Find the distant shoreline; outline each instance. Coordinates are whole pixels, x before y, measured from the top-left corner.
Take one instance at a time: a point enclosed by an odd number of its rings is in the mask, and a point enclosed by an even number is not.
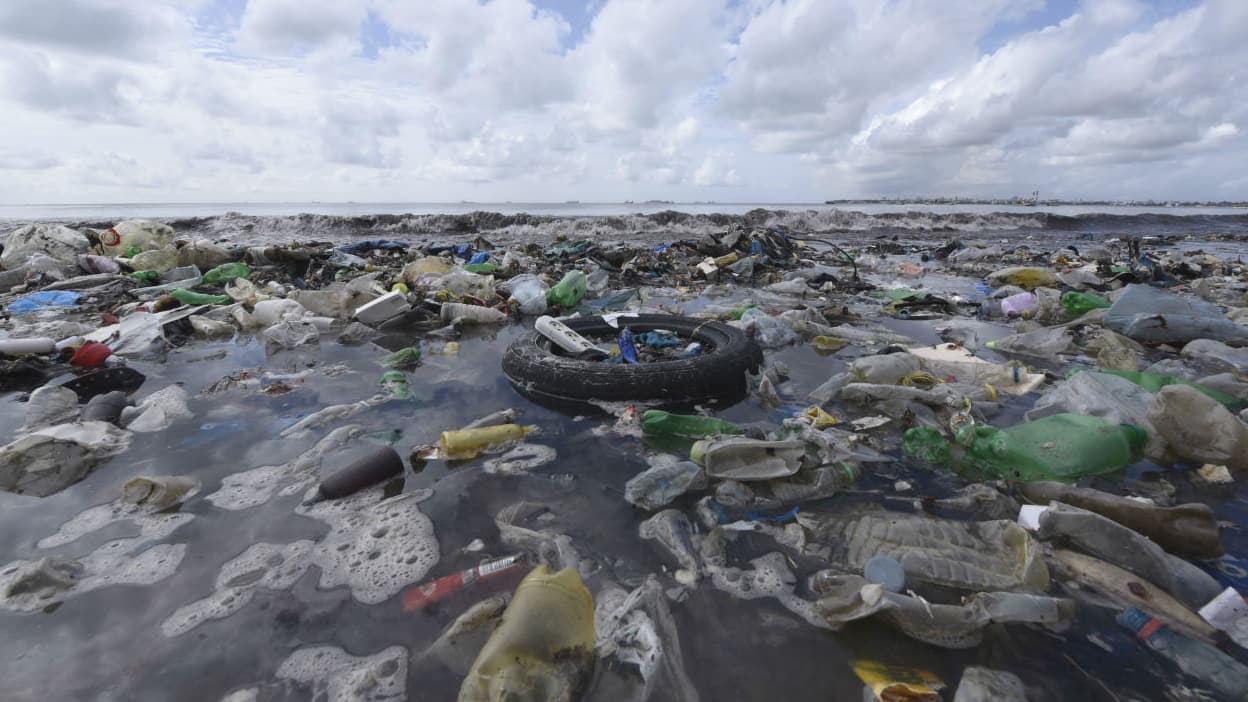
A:
[[[860,204],[887,205],[996,205],[1030,207],[1074,206],[1078,207],[1099,206],[1128,207],[1213,207],[1248,208],[1248,201],[1189,201],[1167,200],[1162,201],[1148,200],[1084,200],[1038,199],[1016,197],[1011,198],[984,199],[952,197],[948,198],[921,198],[843,199],[825,200],[823,204],[832,206]]]

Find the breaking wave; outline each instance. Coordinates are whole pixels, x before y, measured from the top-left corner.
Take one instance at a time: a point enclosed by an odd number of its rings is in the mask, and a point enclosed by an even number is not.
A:
[[[481,211],[456,214],[389,214],[355,215],[303,214],[287,216],[249,215],[231,212],[222,215],[165,219],[182,235],[245,243],[384,238],[409,239],[433,237],[451,239],[482,235],[502,243],[544,241],[560,235],[573,239],[616,240],[666,240],[693,238],[738,227],[776,227],[787,231],[807,234],[875,236],[901,235],[956,236],[960,234],[1045,232],[1153,235],[1248,235],[1248,215],[1091,214],[1068,217],[1045,212],[941,213],[914,211],[870,214],[848,209],[775,210],[758,208],[741,214],[709,213],[693,214],[670,210],[650,214],[612,215],[543,215]],[[114,222],[76,222],[77,226],[108,227]]]

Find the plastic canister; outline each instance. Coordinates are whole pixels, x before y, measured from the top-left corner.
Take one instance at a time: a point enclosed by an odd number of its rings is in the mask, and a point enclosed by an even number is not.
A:
[[[49,338],[31,338],[27,339],[6,339],[0,340],[0,354],[8,355],[43,354],[53,353],[56,349],[56,342]]]

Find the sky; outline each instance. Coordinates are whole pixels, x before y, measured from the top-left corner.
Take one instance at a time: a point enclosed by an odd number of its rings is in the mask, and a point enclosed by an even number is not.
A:
[[[923,196],[1009,197],[1039,191],[1043,198],[1248,200],[1248,1],[1235,0],[491,0],[3,0],[0,4],[0,203],[232,202],[500,202],[619,201],[816,202],[828,199]]]

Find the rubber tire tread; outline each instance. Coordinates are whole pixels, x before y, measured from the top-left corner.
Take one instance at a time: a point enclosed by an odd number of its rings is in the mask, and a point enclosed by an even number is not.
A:
[[[743,397],[746,392],[746,372],[757,372],[763,360],[762,351],[746,332],[716,321],[664,314],[644,314],[617,320],[636,334],[657,329],[665,329],[713,346],[712,352],[694,358],[641,364],[615,364],[580,360],[553,354],[548,349],[549,342],[535,330],[512,342],[505,352],[502,363],[503,371],[522,394],[531,393],[554,399],[617,401],[659,401],[677,403],[699,402],[733,396]],[[592,336],[615,336],[620,331],[596,316],[562,321],[575,332]]]

